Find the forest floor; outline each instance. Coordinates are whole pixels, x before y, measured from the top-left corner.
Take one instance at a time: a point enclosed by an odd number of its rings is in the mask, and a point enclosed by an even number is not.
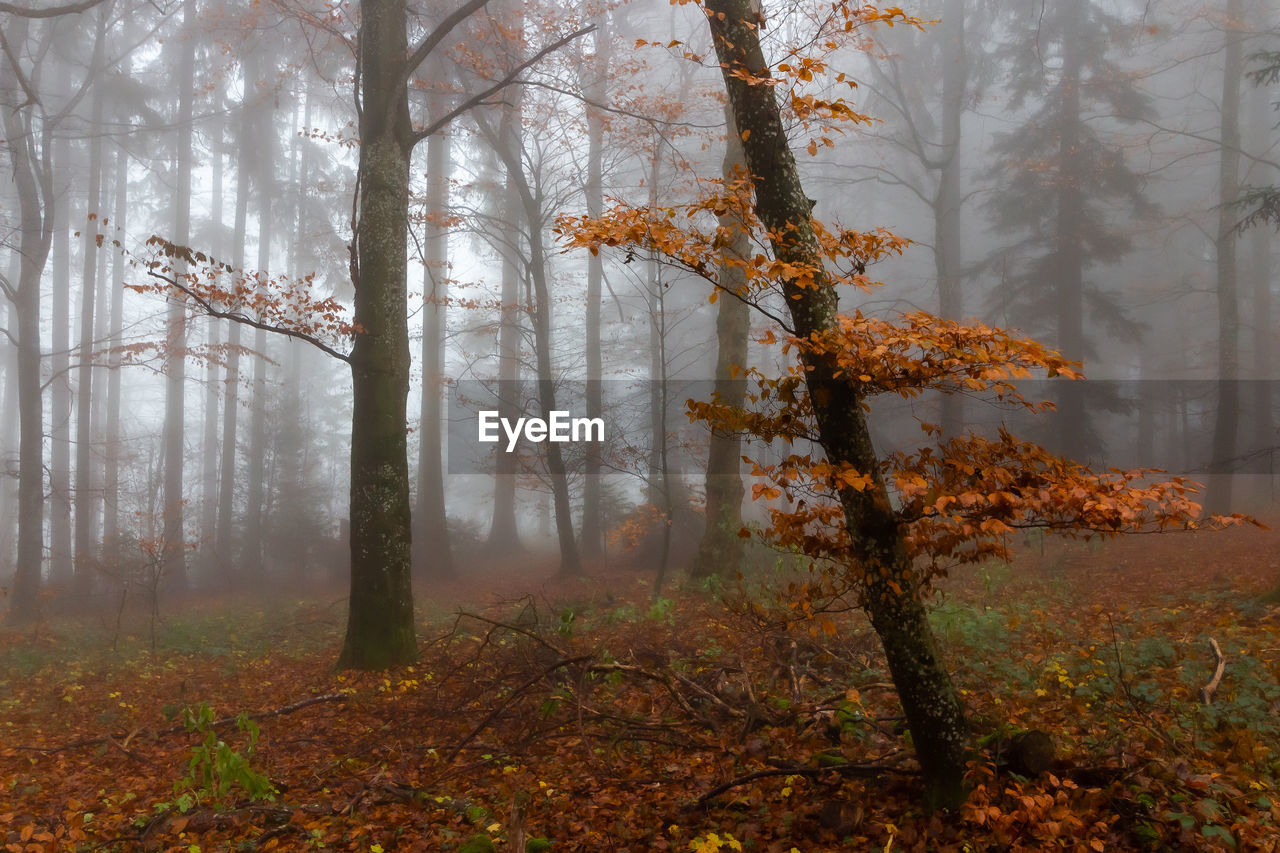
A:
[[[1264,597],[1280,585],[1280,532],[1241,528],[1225,532],[1150,536],[1105,544],[1057,543],[1032,547],[1013,564],[966,570],[946,583],[933,611],[938,637],[976,729],[971,800],[951,815],[922,812],[911,745],[877,643],[856,611],[837,615],[835,634],[813,630],[765,591],[763,574],[715,592],[689,585],[652,602],[650,575],[611,571],[587,581],[543,586],[510,572],[436,587],[420,603],[420,664],[377,675],[334,672],[345,601],[195,601],[161,614],[153,652],[144,616],[131,614],[117,637],[114,614],[95,620],[52,619],[34,628],[0,633],[0,846],[12,850],[612,851],[1045,850],[1280,849],[1280,606]],[[1199,696],[1216,669],[1211,638],[1225,656],[1225,672],[1207,707]]]

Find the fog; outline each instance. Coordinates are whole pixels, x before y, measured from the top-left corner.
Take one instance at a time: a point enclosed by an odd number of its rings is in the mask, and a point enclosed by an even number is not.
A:
[[[22,576],[69,606],[103,599],[155,562],[175,589],[326,588],[346,582],[351,448],[352,233],[360,137],[355,91],[357,7],[115,0],[59,6],[44,0],[33,9],[4,10],[5,181],[0,186],[4,337],[0,353],[0,579]],[[1274,496],[1273,222],[1255,217],[1277,175],[1275,84],[1264,72],[1275,44],[1274,11],[1267,3],[1010,3],[946,0],[906,10],[923,22],[858,27],[807,46],[817,98],[842,98],[856,117],[815,122],[783,109],[816,218],[865,232],[884,227],[911,245],[867,269],[876,289],[842,288],[841,309],[887,318],[912,310],[1016,329],[1083,363],[1085,391],[1066,393],[1054,382],[1027,385],[1029,397],[1057,400],[1059,413],[1029,422],[974,395],[943,403],[936,395],[872,403],[872,430],[883,455],[918,446],[916,421],[940,421],[949,434],[1008,425],[1074,457],[1107,467],[1150,466],[1208,482],[1214,510],[1259,509]],[[615,532],[669,498],[690,518],[685,538],[698,539],[709,429],[686,418],[685,400],[710,393],[716,373],[716,308],[706,281],[643,250],[619,252],[565,249],[558,218],[628,205],[686,205],[720,172],[725,141],[724,91],[699,11],[637,1],[599,9],[510,6],[471,15],[409,79],[415,127],[447,118],[412,154],[407,312],[412,362],[407,406],[416,576],[464,573],[466,560],[556,551],[559,515],[596,566],[629,559]],[[564,411],[603,418],[607,439],[590,451],[570,441],[562,496],[547,465],[554,442],[524,442],[518,455],[474,446],[480,397],[505,413],[538,414],[539,378],[561,389]],[[762,42],[771,63],[793,62],[822,13],[798,4],[767,8]],[[777,346],[751,342],[748,363],[774,375],[786,363]],[[163,278],[185,274],[230,298],[182,296]],[[411,42],[439,24],[442,11],[410,6]],[[609,402],[589,413],[587,386],[600,381]],[[745,519],[764,521],[768,504],[746,500]],[[555,38],[573,34],[560,48],[526,62]],[[199,253],[176,264],[168,245]],[[753,454],[781,458],[755,437]]]

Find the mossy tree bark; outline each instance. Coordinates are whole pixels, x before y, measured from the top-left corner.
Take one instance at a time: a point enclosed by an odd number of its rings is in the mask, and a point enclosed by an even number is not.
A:
[[[356,218],[351,253],[357,332],[349,359],[353,377],[350,525],[351,570],[348,623],[339,668],[380,669],[413,662],[417,656],[411,577],[411,523],[406,414],[410,367],[408,328],[407,258],[408,210],[411,156],[416,143],[445,127],[452,115],[483,100],[477,96],[422,131],[413,127],[408,103],[409,77],[463,20],[486,4],[487,0],[467,0],[449,13],[409,51],[405,0],[362,0],[357,64],[360,153],[357,180]]]
[[[404,0],[366,0],[361,4],[358,67],[362,98],[359,128],[361,141],[358,174],[358,213],[352,254],[357,332],[351,356],[354,391],[350,498],[351,558],[349,617],[339,668],[376,669],[413,662],[417,655],[410,573],[410,520],[406,412],[410,364],[407,319],[407,250],[409,166],[414,137],[406,91],[408,49]]]
[[[882,479],[863,408],[863,396],[857,383],[836,375],[829,361],[806,353],[807,382],[822,446],[830,462],[850,464],[875,480],[873,486],[862,491],[847,488],[839,494],[860,570],[865,572],[863,605],[883,645],[923,772],[926,803],[934,807],[955,807],[963,801],[968,734],[962,707],[936,649],[922,596]],[[811,272],[810,282],[783,281],[783,288],[796,334],[802,337],[825,333],[837,324],[837,294],[823,272],[823,259],[810,219],[811,205],[801,183],[771,86],[760,84],[771,75],[761,49],[750,0],[707,0],[706,12],[738,131],[756,190],[756,210],[778,259]]]

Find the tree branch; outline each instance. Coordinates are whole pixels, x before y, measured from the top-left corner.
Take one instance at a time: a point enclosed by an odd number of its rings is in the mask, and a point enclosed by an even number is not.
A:
[[[85,0],[60,6],[40,9],[18,6],[0,0],[0,13],[6,13],[26,18],[33,19],[47,18],[70,14],[77,14],[88,10],[100,4],[106,0]]]
[[[207,316],[220,319],[225,319],[258,329],[279,334],[306,342],[326,354],[349,364],[351,363],[350,355],[337,350],[315,337],[303,332],[263,322],[234,311],[225,311],[215,308],[209,300],[176,280],[153,270],[147,270],[148,275],[161,281],[191,298]]]
[[[517,80],[520,74],[549,54],[582,36],[595,30],[596,26],[592,25],[576,31],[546,46],[506,74],[505,76],[483,91],[465,99],[457,106],[412,136],[413,145],[440,131],[460,115],[483,103],[494,94]]]

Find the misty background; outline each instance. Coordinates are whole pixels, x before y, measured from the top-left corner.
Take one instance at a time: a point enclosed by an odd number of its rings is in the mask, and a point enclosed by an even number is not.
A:
[[[44,585],[87,600],[113,589],[180,542],[167,582],[215,590],[246,584],[330,584],[344,576],[352,390],[348,366],[309,344],[215,317],[154,287],[152,234],[201,254],[191,272],[240,294],[251,315],[313,322],[312,337],[345,353],[355,166],[353,7],[320,3],[103,0],[76,14],[28,17],[2,14],[0,250],[0,587],[16,572],[21,514],[39,524]],[[1083,363],[1089,382],[1069,393],[1051,380],[1028,393],[1058,401],[1059,414],[1032,426],[982,400],[893,402],[872,411],[881,453],[913,445],[922,419],[954,431],[1010,424],[1072,455],[1110,466],[1155,466],[1208,482],[1214,510],[1257,509],[1275,497],[1274,226],[1240,227],[1257,206],[1257,190],[1278,183],[1277,83],[1264,74],[1280,44],[1274,4],[1257,0],[1126,2],[1119,0],[922,0],[906,10],[932,23],[862,30],[860,44],[835,43],[824,60],[859,85],[829,85],[872,119],[792,138],[817,218],[864,231],[884,227],[914,243],[904,255],[867,270],[886,287],[842,294],[842,308],[886,317],[917,309],[1019,329]],[[453,463],[445,440],[474,421],[444,400],[462,388],[512,383],[511,406],[538,371],[531,311],[535,271],[548,282],[552,378],[566,387],[589,380],[586,349],[597,335],[609,399],[600,489],[589,497],[582,459],[570,458],[573,523],[593,513],[605,559],[626,543],[610,535],[674,492],[695,541],[708,432],[685,415],[684,401],[715,377],[717,314],[705,282],[642,255],[603,256],[598,328],[588,322],[588,253],[557,248],[556,217],[607,208],[613,200],[675,206],[700,194],[699,176],[719,174],[724,153],[724,90],[699,8],[640,0],[611,4],[495,3],[412,81],[411,99],[425,106],[472,90],[546,30],[595,23],[598,29],[525,71],[517,91],[455,119],[443,144],[417,149],[410,247],[412,483],[443,477],[447,539],[415,504],[415,569],[437,572],[442,551],[474,560],[554,548],[552,503],[537,447],[512,460]],[[769,5],[766,51],[813,27],[799,7]],[[19,470],[40,470],[41,501],[19,499]],[[749,363],[767,370],[780,364],[779,347],[752,343]],[[39,406],[39,430],[21,431],[21,406]],[[425,31],[441,12],[422,2],[415,21]],[[500,139],[515,145],[520,171],[495,150]],[[536,216],[518,202],[521,181],[536,201]],[[591,138],[598,139],[599,175],[589,175]],[[748,498],[746,520],[764,517]]]

